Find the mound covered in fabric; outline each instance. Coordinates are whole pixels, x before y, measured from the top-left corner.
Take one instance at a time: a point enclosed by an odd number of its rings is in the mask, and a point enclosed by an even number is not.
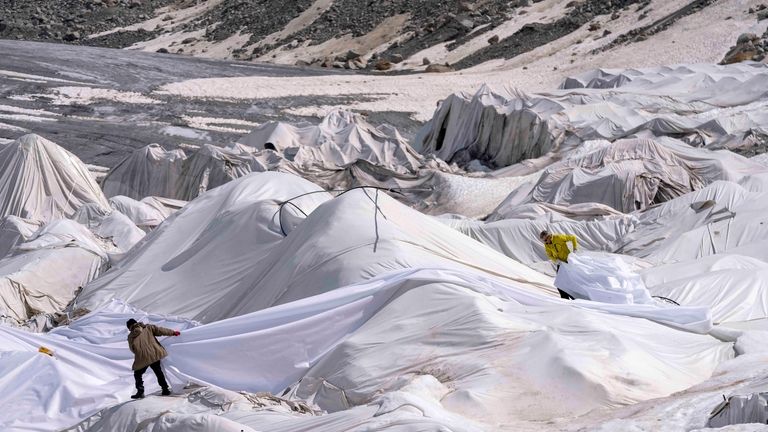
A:
[[[20,323],[38,313],[53,313],[61,311],[72,301],[80,288],[100,274],[108,260],[107,253],[114,250],[111,245],[97,237],[82,225],[70,220],[57,220],[38,230],[27,242],[19,244],[12,255],[0,261],[0,315],[10,318]]]
[[[173,314],[208,322],[242,314],[311,296],[393,270],[422,267],[477,268],[500,277],[523,281],[533,290],[553,291],[547,278],[430,218],[411,209],[376,189],[356,189],[328,202],[331,195],[294,175],[268,172],[252,174],[207,192],[173,215],[105,276],[84,288],[77,305],[93,309],[116,296],[146,310]]]
[[[259,149],[270,149],[280,152],[299,167],[308,168],[317,166],[332,169],[343,167],[360,160],[400,173],[416,171],[420,165],[420,155],[412,149],[408,143],[395,128],[385,125],[375,127],[358,114],[340,110],[332,110],[318,125],[304,124],[294,125],[282,122],[268,122],[241,138],[238,142]]]
[[[106,198],[86,167],[77,157],[56,144],[37,135],[25,135],[10,143],[0,147],[0,216],[14,215],[22,218],[47,222],[56,219],[70,217],[81,206],[86,203],[94,203],[105,209],[110,208]]]
[[[108,174],[102,181],[102,187],[107,197],[124,196],[139,200],[149,196],[155,196],[171,198],[176,198],[179,179],[181,175],[183,162],[186,156],[183,150],[179,149],[167,151],[158,144],[150,144],[134,152],[110,170]]]
[[[495,278],[473,270],[407,269],[263,310],[191,328],[195,323],[165,315],[150,315],[115,300],[66,327],[41,335],[0,326],[0,339],[10,354],[0,357],[0,369],[6,371],[0,385],[15,409],[0,413],[0,426],[38,428],[48,409],[60,413],[44,425],[67,428],[102,409],[128,399],[131,388],[131,355],[125,345],[125,319],[132,318],[182,330],[180,337],[162,341],[170,356],[163,362],[176,393],[188,382],[239,391],[280,393],[291,400],[301,397],[336,415],[307,418],[301,413],[280,417],[286,430],[333,430],[342,420],[360,425],[384,419],[404,419],[431,429],[445,423],[459,430],[489,430],[502,424],[551,418],[565,406],[578,413],[662,396],[682,389],[708,376],[717,364],[732,357],[731,345],[705,335],[682,331],[652,321],[672,315],[657,309],[570,302],[529,290],[524,283]],[[261,412],[243,416],[227,410],[186,412],[179,406],[172,409],[181,421],[188,414],[220,415],[256,429],[267,420]],[[166,404],[161,401],[137,411],[108,410],[106,420],[136,426]],[[46,379],[21,379],[29,365]],[[54,356],[34,352],[41,345],[50,349]],[[151,380],[149,392],[157,389]]]
[[[666,202],[720,180],[739,181],[749,176],[764,173],[765,168],[737,155],[727,152],[692,148],[674,139],[661,138],[657,139],[624,139],[613,142],[603,141],[590,141],[590,146],[568,153],[563,160],[552,164],[515,189],[494,211],[490,218],[495,221],[521,204],[541,203],[559,205],[604,205],[624,213],[643,210],[656,204]]]
[[[761,64],[743,64],[723,66],[703,64],[639,69],[615,70],[600,69],[566,79],[560,90],[529,95],[517,90],[498,90],[483,86],[476,94],[456,93],[440,103],[432,118],[419,133],[414,147],[424,154],[434,153],[442,159],[464,165],[475,158],[494,168],[501,168],[528,159],[536,158],[561,148],[569,149],[589,140],[603,139],[611,141],[629,137],[675,137],[693,145],[714,148],[748,149],[764,140],[768,132],[765,128],[768,118],[758,102],[766,96],[764,90],[768,77],[768,68]]]

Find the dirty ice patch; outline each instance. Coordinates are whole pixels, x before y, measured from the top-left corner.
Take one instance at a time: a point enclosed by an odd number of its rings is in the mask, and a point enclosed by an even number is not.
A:
[[[85,85],[86,83],[44,76],[21,73],[10,71],[4,70],[0,70],[0,76],[2,76],[13,79],[30,82],[42,82],[40,83],[55,82],[77,84],[81,84]]]
[[[6,113],[29,115],[34,116],[38,116],[55,117],[60,116],[60,114],[40,109],[31,109],[7,105],[0,104],[0,113]]]
[[[211,141],[211,137],[208,132],[196,130],[191,128],[176,126],[166,126],[161,131],[162,133],[167,135],[191,139],[207,141]]]
[[[23,101],[29,102],[30,101],[35,101],[35,98],[31,95],[11,95],[6,98],[10,100]]]
[[[167,84],[156,90],[154,94],[193,98],[227,100],[253,100],[295,97],[349,97],[352,101],[336,105],[340,109],[375,112],[390,111],[410,113],[416,121],[427,121],[432,117],[437,102],[454,93],[457,88],[471,91],[479,89],[484,83],[490,86],[502,88],[508,85],[531,89],[525,82],[517,82],[506,73],[463,75],[459,73],[446,73],[444,74],[420,74],[397,76],[344,75],[328,75],[301,77],[242,77],[194,79]]]
[[[160,104],[162,102],[135,92],[125,92],[109,89],[85,87],[66,86],[68,87],[59,87],[51,89],[50,94],[40,95],[29,95],[44,97],[52,100],[51,104],[58,105],[71,105],[75,104],[86,105],[94,103],[98,101],[108,101],[132,104]]]
[[[28,132],[28,130],[24,128],[4,123],[0,122],[0,130],[10,131],[15,132]],[[6,144],[14,140],[6,139],[0,139],[0,144]]]
[[[243,134],[251,132],[252,129],[260,126],[260,123],[252,122],[240,119],[224,118],[203,117],[199,116],[182,116],[182,119],[191,127],[195,129],[229,133],[241,133]]]
[[[23,114],[7,114],[0,111],[0,120],[20,121],[25,122],[36,122],[57,121],[57,119],[48,117],[41,117]]]

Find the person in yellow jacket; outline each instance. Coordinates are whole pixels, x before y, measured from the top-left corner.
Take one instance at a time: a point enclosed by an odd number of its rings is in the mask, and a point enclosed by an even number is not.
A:
[[[545,230],[540,233],[540,239],[544,242],[545,250],[547,257],[557,265],[557,271],[560,267],[560,262],[568,263],[568,257],[571,252],[577,250],[578,246],[578,241],[576,235],[564,234],[552,234]],[[573,299],[572,296],[558,288],[561,298],[568,299]],[[570,241],[572,249],[567,246]]]

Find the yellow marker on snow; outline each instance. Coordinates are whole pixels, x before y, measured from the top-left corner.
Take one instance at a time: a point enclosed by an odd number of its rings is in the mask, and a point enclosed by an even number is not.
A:
[[[43,346],[41,346],[38,350],[38,352],[48,355],[52,357],[53,357],[54,353],[53,350]]]

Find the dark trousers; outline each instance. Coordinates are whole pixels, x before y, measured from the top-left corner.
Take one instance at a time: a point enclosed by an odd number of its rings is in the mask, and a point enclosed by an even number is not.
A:
[[[168,385],[165,378],[164,374],[161,368],[161,364],[159,360],[157,362],[153,363],[147,367],[142,368],[134,371],[135,384],[138,391],[144,391],[143,380],[143,374],[147,371],[148,367],[152,369],[156,376],[158,383],[163,390],[168,389]]]
[[[574,300],[574,297],[562,290],[558,288],[558,291],[562,299]],[[559,271],[560,266],[558,263],[556,270],[557,271]]]

